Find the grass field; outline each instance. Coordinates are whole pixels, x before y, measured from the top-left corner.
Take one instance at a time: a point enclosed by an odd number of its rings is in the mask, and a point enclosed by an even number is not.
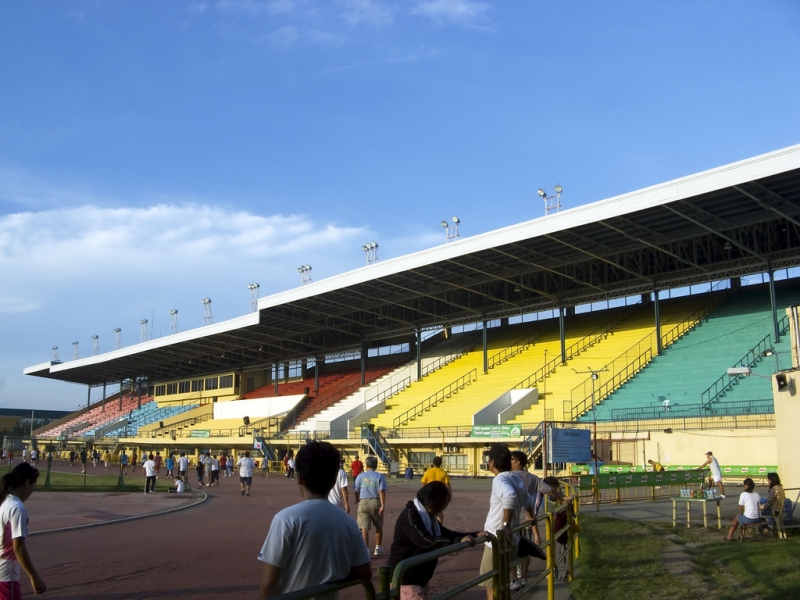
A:
[[[697,598],[721,600],[751,598],[766,600],[783,600],[800,599],[800,535],[784,540],[752,540],[723,543],[721,533],[706,534],[674,529],[668,525],[636,522],[582,515],[581,522],[581,555],[577,564],[578,573],[571,587],[577,600],[636,599],[670,599]]]
[[[105,474],[99,475],[89,474],[85,477],[79,473],[66,473],[52,471],[50,475],[50,487],[52,491],[90,491],[94,492],[113,491],[130,491],[141,492],[143,484],[141,477],[134,476],[125,478],[123,489],[118,486],[119,474]],[[43,472],[39,475],[38,490],[46,493],[45,483],[47,475]]]

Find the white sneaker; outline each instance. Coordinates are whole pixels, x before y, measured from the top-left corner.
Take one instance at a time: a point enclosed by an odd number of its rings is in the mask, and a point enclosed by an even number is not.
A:
[[[384,552],[382,546],[377,546],[376,544],[374,551],[374,555],[382,555]]]
[[[510,591],[514,592],[520,590],[522,587],[520,580],[516,579],[511,583],[510,587]]]
[[[718,497],[722,498],[726,498],[726,495],[723,494]]]

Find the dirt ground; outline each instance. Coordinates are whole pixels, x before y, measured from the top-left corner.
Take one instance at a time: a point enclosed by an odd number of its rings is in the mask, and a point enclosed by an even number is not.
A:
[[[45,530],[173,508],[177,503],[175,496],[166,494],[74,494],[38,492],[27,502],[32,533],[28,545],[32,558],[48,587],[46,598],[93,600],[139,599],[237,599],[254,597],[264,566],[256,558],[275,512],[301,500],[296,482],[275,474],[267,480],[255,478],[250,497],[241,496],[237,478],[222,478],[220,486],[209,488],[206,502],[175,512],[92,527],[49,532]],[[481,530],[488,507],[490,480],[453,480],[454,500],[444,515],[447,526],[457,530]],[[434,592],[461,582],[477,573],[482,550],[475,548],[442,560],[431,583]],[[396,517],[420,486],[419,481],[390,480],[387,503],[385,548],[390,546]],[[373,558],[374,581],[377,587],[377,567],[386,563],[386,555]],[[460,596],[468,600],[486,598],[482,589]],[[361,592],[342,593],[343,598],[361,598]],[[29,582],[23,580],[23,593],[32,595]]]

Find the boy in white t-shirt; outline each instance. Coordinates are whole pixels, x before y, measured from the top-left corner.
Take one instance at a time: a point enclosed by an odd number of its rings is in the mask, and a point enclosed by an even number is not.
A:
[[[299,487],[304,501],[280,511],[273,518],[265,541],[258,556],[265,564],[258,595],[259,600],[320,584],[348,579],[370,580],[372,574],[369,551],[364,544],[359,530],[354,520],[328,501],[327,497],[336,480],[340,465],[340,453],[328,442],[313,442],[302,447],[297,454],[296,465]]]
[[[145,490],[146,494],[155,492],[156,478],[156,466],[152,454],[148,454],[148,459],[144,462],[142,466],[145,472],[146,479]]]

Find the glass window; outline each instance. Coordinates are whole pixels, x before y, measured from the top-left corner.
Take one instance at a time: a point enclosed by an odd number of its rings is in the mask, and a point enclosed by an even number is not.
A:
[[[196,380],[192,380],[191,383],[191,391],[194,392],[199,392],[203,391],[204,387],[203,385],[204,381],[203,379],[198,379]]]
[[[173,395],[177,393],[177,383],[171,383],[166,385],[166,394],[169,395]]]
[[[205,379],[205,389],[208,390],[218,389],[218,378],[216,377],[211,377],[213,378],[209,378]]]
[[[178,393],[189,393],[190,389],[190,382],[188,381],[184,381],[179,383],[178,388]]]
[[[219,388],[229,388],[233,387],[233,375],[227,375],[219,377]]]
[[[155,387],[155,395],[157,396],[161,396],[165,395],[165,390],[166,386],[164,385],[158,385],[156,386]]]

